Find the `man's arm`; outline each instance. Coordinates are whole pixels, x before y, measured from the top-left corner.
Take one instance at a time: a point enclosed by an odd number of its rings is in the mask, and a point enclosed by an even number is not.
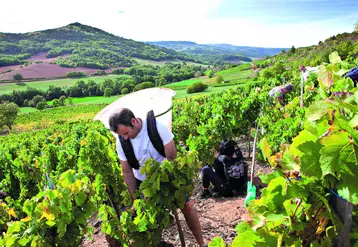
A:
[[[172,161],[176,159],[177,155],[177,151],[175,145],[174,140],[171,140],[170,142],[165,145],[164,144],[164,149],[166,157],[169,161]]]
[[[127,161],[120,160],[120,162],[122,166],[122,168],[124,180],[127,186],[127,188],[133,201],[134,201],[134,194],[136,190],[136,180],[133,173],[132,169]]]

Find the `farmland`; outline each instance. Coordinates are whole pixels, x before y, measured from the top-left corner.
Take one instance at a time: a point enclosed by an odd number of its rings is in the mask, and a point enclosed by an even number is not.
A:
[[[358,205],[358,134],[358,91],[352,80],[342,75],[350,69],[358,66],[358,43],[341,45],[338,34],[334,42],[304,49],[291,50],[258,62],[236,66],[204,68],[179,64],[169,64],[158,67],[135,65],[127,69],[125,77],[94,77],[95,83],[81,82],[77,80],[58,80],[56,85],[64,87],[41,93],[30,100],[40,99],[56,107],[30,112],[33,108],[22,108],[28,112],[17,115],[7,134],[0,137],[0,246],[104,246],[110,243],[135,247],[158,246],[161,240],[179,247],[181,241],[196,247],[196,242],[182,216],[177,217],[188,195],[193,199],[202,228],[204,240],[210,247],[273,246],[334,246],[346,234],[351,237],[345,242],[352,246],[358,245],[358,211],[354,205]],[[141,169],[147,177],[137,190],[137,194],[130,196],[116,151],[116,139],[101,122],[91,120],[99,111],[126,92],[140,90],[148,86],[167,86],[176,91],[172,111],[172,129],[178,154],[176,160],[160,163],[150,158]],[[250,191],[236,191],[230,199],[208,188],[214,197],[200,198],[202,185],[199,179],[200,168],[214,163],[216,149],[223,138],[232,139],[241,148],[249,173],[244,175],[251,176],[255,192],[250,201],[244,199]],[[284,82],[292,84],[293,90],[284,94],[281,102],[269,96],[270,90]],[[300,64],[320,65],[319,71],[309,75],[301,90]],[[205,83],[209,87],[201,92],[188,94],[186,88],[198,82]],[[13,93],[9,98],[22,104],[30,102],[19,93]],[[54,81],[45,81],[31,86],[46,91]],[[181,223],[184,230],[180,237],[174,221]],[[253,138],[258,137],[255,154],[252,150]],[[61,95],[66,93],[65,106],[59,104]],[[345,205],[344,210],[337,210],[336,201]],[[342,215],[351,215],[347,222]],[[257,155],[252,164],[251,155]],[[101,57],[96,62],[105,62]],[[206,76],[210,71],[212,78]]]
[[[27,86],[28,87],[34,88],[36,89],[45,91],[46,90],[52,85],[58,87],[69,87],[75,85],[76,81],[81,80],[79,79],[73,79],[67,78],[65,79],[47,80],[33,81],[29,82],[11,83],[0,83],[0,95],[3,94],[8,94],[15,90],[25,90]],[[105,76],[95,76],[83,78],[83,80],[92,80],[96,83],[101,83],[105,80],[107,79],[111,79],[120,77],[122,76],[114,75],[107,75]]]

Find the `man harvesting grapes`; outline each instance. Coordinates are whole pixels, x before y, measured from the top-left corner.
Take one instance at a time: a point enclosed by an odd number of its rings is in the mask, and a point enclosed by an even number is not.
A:
[[[116,146],[119,159],[122,166],[123,177],[133,201],[135,192],[139,187],[140,183],[146,179],[146,175],[140,173],[140,169],[148,159],[153,158],[158,162],[162,162],[166,159],[170,161],[174,160],[177,156],[177,152],[173,138],[174,136],[167,126],[159,121],[155,120],[154,115],[150,119],[148,115],[146,120],[135,117],[133,112],[127,108],[121,108],[119,111],[111,115],[109,122],[110,129],[118,135]],[[203,245],[204,243],[197,214],[188,197],[182,211],[185,217],[187,223],[199,245]],[[158,148],[158,139],[162,139],[160,144]],[[153,139],[153,135],[157,137]]]
[[[279,101],[282,106],[284,105],[284,101],[283,103],[284,97],[285,95],[293,91],[294,87],[292,84],[287,84],[283,86],[277,86],[270,90],[269,95],[271,98],[275,97],[275,99]]]

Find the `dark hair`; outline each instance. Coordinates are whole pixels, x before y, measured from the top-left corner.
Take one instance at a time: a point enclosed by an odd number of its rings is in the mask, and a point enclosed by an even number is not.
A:
[[[121,110],[112,114],[109,119],[109,124],[111,131],[116,132],[117,132],[118,125],[121,124],[125,126],[129,126],[132,127],[131,119],[136,117],[134,115],[134,114],[130,109],[126,108],[122,108]]]
[[[219,145],[219,150],[218,150],[221,155],[233,156],[232,155],[234,154],[235,150],[235,143],[234,141],[225,139],[226,140],[221,141]]]
[[[288,90],[286,91],[291,92],[294,88],[295,87],[291,84],[287,84],[283,86],[283,89]]]

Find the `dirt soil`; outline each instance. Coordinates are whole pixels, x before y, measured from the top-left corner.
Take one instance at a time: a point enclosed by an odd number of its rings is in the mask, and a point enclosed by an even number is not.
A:
[[[201,191],[201,186],[198,180],[191,199],[198,214],[205,243],[207,243],[216,236],[222,237],[227,244],[232,243],[233,240],[237,235],[234,229],[237,224],[242,221],[245,213],[244,202],[246,195],[231,198],[215,197],[210,197],[205,199],[200,197]],[[167,228],[162,232],[162,240],[176,247],[181,247],[179,235],[175,221]],[[98,221],[94,233],[93,240],[91,243],[87,238],[83,242],[83,247],[116,246],[111,244],[109,244],[105,236],[101,231]],[[183,214],[178,210],[179,219],[184,233],[185,242],[187,247],[198,246],[192,234],[185,221]],[[248,149],[247,140],[242,139],[238,139],[240,149],[241,149],[248,164],[250,164],[249,171],[251,170],[251,158],[248,158]],[[271,166],[257,162],[256,160],[255,173],[266,174],[272,172]],[[256,175],[254,178],[254,183],[257,188],[257,196],[259,197],[264,186]]]

